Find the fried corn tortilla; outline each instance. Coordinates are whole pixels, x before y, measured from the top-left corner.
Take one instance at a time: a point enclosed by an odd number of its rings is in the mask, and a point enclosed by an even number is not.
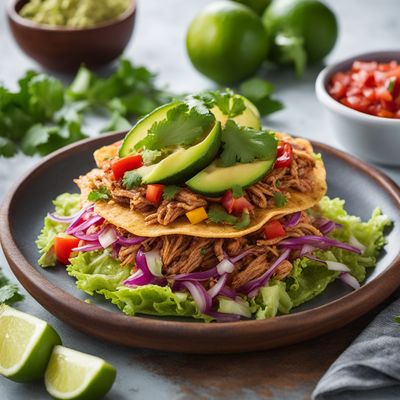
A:
[[[265,209],[255,208],[250,224],[246,229],[238,230],[229,225],[210,223],[212,222],[203,222],[196,224],[191,224],[185,216],[167,225],[146,225],[144,215],[125,206],[118,204],[113,201],[105,202],[97,202],[95,205],[95,212],[100,215],[113,225],[120,227],[135,235],[150,237],[157,237],[165,235],[178,234],[209,238],[229,238],[242,237],[258,230],[271,219],[281,216],[310,208],[317,204],[325,194],[327,189],[326,180],[326,172],[322,160],[316,160],[316,165],[313,171],[312,179],[314,183],[312,192],[303,193],[299,192],[291,192],[287,204],[282,208]],[[104,161],[116,155],[119,147],[115,145],[101,147],[94,153],[94,157],[97,164],[100,168]],[[290,139],[306,149],[310,154],[313,150],[310,142],[304,139]],[[278,139],[283,139],[291,137],[284,134],[277,134]]]

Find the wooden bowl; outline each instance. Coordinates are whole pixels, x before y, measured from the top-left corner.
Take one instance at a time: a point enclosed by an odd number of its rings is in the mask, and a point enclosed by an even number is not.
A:
[[[354,291],[338,280],[330,284],[324,293],[294,310],[291,314],[265,320],[252,320],[224,323],[206,323],[155,317],[138,316],[132,317],[124,315],[114,306],[99,296],[91,297],[91,305],[84,302],[88,295],[77,289],[73,278],[67,275],[64,266],[42,269],[37,262],[39,256],[35,241],[43,225],[43,218],[53,207],[51,202],[59,193],[78,191],[72,180],[94,167],[93,152],[100,147],[122,139],[124,132],[101,136],[70,145],[46,157],[21,179],[5,198],[3,205],[0,209],[0,241],[6,257],[15,276],[33,297],[49,311],[62,320],[89,335],[129,346],[190,353],[220,353],[262,350],[299,342],[339,328],[369,311],[389,296],[400,285],[400,188],[386,176],[374,168],[351,156],[324,144],[313,142],[314,149],[322,154],[328,173],[328,192],[331,197],[345,198],[348,211],[365,219],[369,218],[372,209],[378,206],[393,220],[393,227],[386,232],[387,244],[378,259],[376,267],[369,269],[367,278],[361,288]]]
[[[133,31],[136,11],[136,1],[132,0],[128,9],[117,18],[88,28],[68,28],[55,26],[41,25],[20,16],[19,11],[30,0],[13,0],[9,3],[7,14],[12,33],[18,45],[26,54],[45,67],[49,69],[66,72],[75,72],[82,63],[89,67],[96,67],[107,64],[119,56],[123,51],[128,43]]]

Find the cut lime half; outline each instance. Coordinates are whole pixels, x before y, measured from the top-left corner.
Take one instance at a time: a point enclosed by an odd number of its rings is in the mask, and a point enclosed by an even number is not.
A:
[[[102,359],[94,356],[83,353],[61,346],[56,346],[53,351],[45,375],[45,382],[46,388],[50,395],[56,399],[71,400],[94,400],[100,398],[106,394],[112,386],[116,376],[116,369]]]
[[[0,374],[12,380],[20,382],[27,382],[42,378],[43,376],[53,348],[56,345],[61,344],[61,339],[54,329],[44,321],[5,305],[0,305]]]

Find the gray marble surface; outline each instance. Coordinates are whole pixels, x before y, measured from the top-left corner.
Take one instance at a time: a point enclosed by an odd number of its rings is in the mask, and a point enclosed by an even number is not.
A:
[[[294,386],[288,383],[285,388],[270,388],[264,391],[266,383],[251,379],[252,368],[260,368],[264,355],[221,356],[210,358],[185,356],[135,349],[128,349],[96,340],[74,330],[52,316],[27,294],[25,300],[17,307],[50,322],[61,335],[65,345],[103,357],[118,368],[118,378],[107,399],[123,400],[132,399],[241,398],[264,398],[293,399],[308,398],[313,384],[298,385]],[[208,0],[139,0],[137,22],[134,34],[125,55],[136,63],[145,65],[159,73],[159,80],[175,91],[193,91],[213,87],[212,83],[197,73],[190,64],[185,52],[184,35],[190,21]],[[340,24],[340,35],[336,47],[325,62],[332,62],[360,52],[384,49],[398,49],[400,30],[398,19],[400,4],[398,0],[331,0],[327,2],[338,15]],[[276,71],[269,73],[268,78],[277,86],[277,97],[285,103],[286,108],[265,121],[266,125],[340,147],[330,132],[314,93],[314,81],[322,65],[310,68],[302,79],[295,79],[290,71]],[[5,6],[7,2],[3,0],[0,4],[0,81],[13,89],[17,80],[29,68],[40,69],[16,47],[6,23]],[[20,155],[10,160],[0,159],[0,200],[18,177],[39,160]],[[0,377],[0,396],[1,400],[42,399],[48,398],[41,384],[17,385]],[[243,380],[228,380],[233,375],[241,376],[232,366],[239,363],[244,367]],[[400,169],[381,168],[400,184]],[[0,265],[4,266],[5,273],[13,279],[3,255],[0,249]],[[207,373],[207,359],[211,363],[217,362],[221,368],[212,368],[212,376]],[[287,380],[296,379],[296,371],[290,370],[287,374]],[[70,80],[70,76],[58,76],[66,82]],[[227,378],[227,385],[221,384]]]

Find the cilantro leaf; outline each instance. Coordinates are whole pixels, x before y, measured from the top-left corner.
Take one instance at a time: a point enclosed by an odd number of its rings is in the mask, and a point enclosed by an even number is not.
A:
[[[239,230],[242,229],[246,228],[250,223],[251,220],[248,212],[243,212],[240,218],[234,225],[234,228]]]
[[[215,106],[219,108],[222,113],[230,118],[232,118],[243,113],[246,108],[243,98],[233,93],[229,88],[224,91],[208,91],[194,97],[202,100],[206,105],[210,109]]]
[[[274,199],[275,205],[279,208],[283,207],[287,204],[288,200],[286,196],[279,192],[275,192],[274,195]]]
[[[1,271],[0,272],[0,304],[4,303],[9,304],[10,304],[14,303],[23,299],[23,296],[19,292],[18,286],[16,284],[10,283],[10,281],[3,275]]]
[[[131,129],[131,123],[118,112],[116,111],[114,112],[113,112],[112,116],[109,122],[102,130],[102,132],[122,131],[126,131]]]
[[[301,76],[303,74],[307,61],[307,56],[306,52],[304,48],[304,41],[302,37],[296,36],[291,35],[286,33],[278,33],[275,37],[276,56],[280,63],[285,64],[292,64],[294,65],[297,76]]]
[[[123,184],[125,188],[129,190],[139,186],[141,185],[142,178],[140,174],[133,170],[133,171],[126,171],[123,177]]]
[[[238,219],[235,216],[228,214],[222,206],[215,204],[213,204],[209,207],[208,212],[208,219],[213,222],[216,223],[226,223],[232,225],[236,223]]]
[[[259,111],[261,116],[265,116],[282,109],[284,104],[278,100],[270,98],[275,89],[273,85],[269,82],[261,78],[255,77],[257,78],[252,78],[242,83],[239,88],[239,92],[253,102]]]
[[[106,201],[110,199],[111,198],[111,194],[107,187],[103,185],[96,190],[90,192],[88,196],[88,200],[94,202],[102,200]]]
[[[0,136],[0,156],[6,157],[10,157],[14,156],[17,151],[17,149],[15,143],[9,139]]]
[[[238,198],[242,197],[244,192],[242,187],[239,185],[233,185],[231,189],[232,189],[232,193],[234,198]]]
[[[153,150],[159,150],[171,146],[178,145],[189,146],[201,139],[205,132],[216,119],[209,110],[205,112],[202,106],[194,105],[191,109],[187,103],[182,103],[168,111],[165,119],[154,123],[148,132],[147,136],[136,144],[135,148],[138,150],[142,148]]]
[[[163,193],[163,198],[166,200],[172,200],[177,193],[180,189],[178,186],[172,185],[167,185],[169,186],[165,186]]]
[[[233,165],[237,162],[244,163],[248,163],[252,162],[256,159],[269,159],[275,156],[277,148],[277,140],[273,134],[264,130],[258,130],[246,127],[240,127],[232,120],[228,120],[222,133],[223,149],[219,162],[219,166],[226,167]]]

